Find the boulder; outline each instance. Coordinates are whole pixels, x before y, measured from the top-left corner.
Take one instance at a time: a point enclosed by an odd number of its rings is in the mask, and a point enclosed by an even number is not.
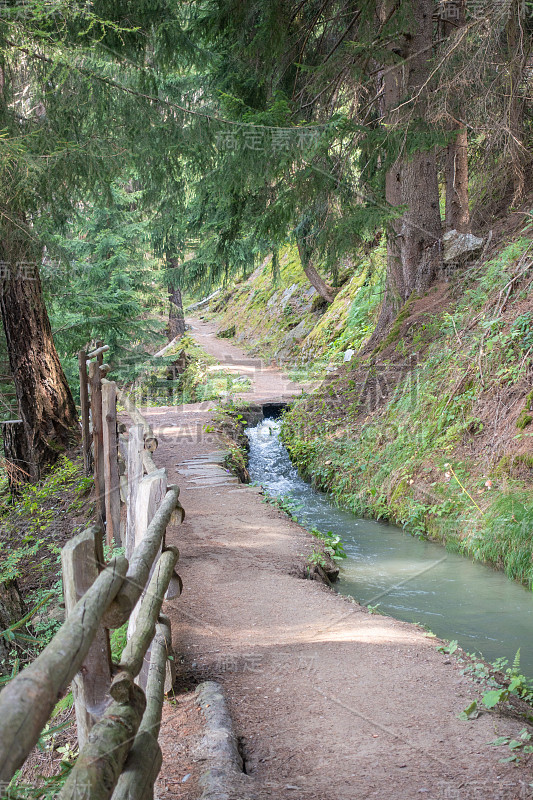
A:
[[[469,233],[461,233],[456,230],[451,230],[444,234],[442,238],[443,246],[443,262],[450,263],[457,261],[466,254],[472,253],[478,250],[482,247],[484,240]]]

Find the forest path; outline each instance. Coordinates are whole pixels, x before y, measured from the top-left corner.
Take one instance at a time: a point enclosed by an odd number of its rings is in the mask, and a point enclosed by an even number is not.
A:
[[[505,752],[486,744],[499,735],[517,735],[522,722],[487,713],[468,723],[456,716],[480,693],[453,658],[437,652],[438,641],[415,626],[373,614],[318,583],[296,577],[313,546],[313,538],[276,508],[263,503],[257,489],[240,485],[218,465],[220,445],[213,434],[202,432],[212,413],[206,403],[173,408],[148,408],[147,415],[160,434],[156,462],[167,469],[170,482],[179,482],[186,523],[169,533],[168,542],[180,548],[179,570],[184,586],[182,597],[165,604],[171,619],[181,693],[174,706],[167,706],[162,731],[164,762],[158,789],[159,798],[197,799],[201,793],[196,780],[202,769],[198,709],[193,693],[183,691],[206,678],[222,682],[245,760],[246,774],[224,800],[288,800],[360,800],[374,797],[383,800],[480,800],[529,798],[531,775],[525,767],[498,763]],[[276,369],[253,370],[253,391],[245,395],[251,400],[272,400],[297,391]],[[250,359],[227,341],[214,338],[214,325],[192,320],[192,333],[207,351],[233,365]]]
[[[226,339],[216,337],[218,328],[216,323],[188,317],[187,321],[191,328],[189,332],[205,351],[217,359],[224,371],[249,377],[252,384],[252,391],[237,395],[253,402],[267,402],[271,400],[285,401],[301,393],[301,387],[294,383],[275,366],[269,365],[260,358],[251,356]]]

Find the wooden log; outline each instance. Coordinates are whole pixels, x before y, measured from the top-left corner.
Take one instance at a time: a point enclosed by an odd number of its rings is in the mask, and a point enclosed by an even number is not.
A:
[[[165,595],[165,600],[170,600],[180,596],[183,590],[183,584],[181,579],[178,573],[174,572],[171,578],[167,591]]]
[[[149,525],[144,538],[134,550],[124,585],[107,612],[103,623],[106,627],[113,628],[119,627],[127,621],[133,609],[140,597],[147,583],[151,569],[162,543],[166,528],[179,497],[179,486],[172,485],[167,488],[166,495]]]
[[[153,799],[154,785],[162,765],[162,755],[160,746],[156,738],[146,731],[138,732],[112,796],[112,800],[149,800]]]
[[[170,548],[161,554],[140,605],[133,634],[129,639],[123,651],[119,667],[136,677],[141,671],[145,655],[148,651],[156,630],[156,624],[162,607],[163,601],[179,557],[179,551],[175,548]],[[150,664],[150,660],[147,665],[147,678]]]
[[[163,683],[163,688],[164,694],[170,693],[174,686],[176,678],[176,669],[172,641],[171,626],[170,619],[161,612],[156,630],[156,637],[162,637],[161,642],[164,646],[166,659],[164,673],[161,674],[161,679]],[[152,710],[146,717],[146,724],[152,729],[155,721],[151,716]],[[161,716],[159,716],[157,721],[160,725]]]
[[[143,415],[139,411],[135,405],[125,393],[117,389],[117,397],[119,401],[124,407],[126,411],[134,423],[138,425],[139,424],[143,426],[145,449],[153,453],[157,449],[158,443],[151,426]]]
[[[146,473],[150,474],[158,469],[153,459],[150,451],[143,449],[143,466]]]
[[[127,479],[126,475],[121,475],[119,479],[120,492],[120,496],[121,502],[125,504],[127,501],[129,489],[128,479]],[[126,535],[124,531],[124,542]]]
[[[99,367],[103,365],[103,355],[105,351],[105,346],[103,340],[96,340],[96,347],[97,350],[96,355],[96,361]]]
[[[119,423],[118,426],[119,435],[118,436],[118,441],[119,457],[121,457],[127,466],[128,452],[129,438],[124,435],[125,431],[120,431],[121,427],[124,427],[123,423]]]
[[[182,505],[178,502],[169,523],[173,525],[182,524],[186,516],[185,511]]]
[[[78,354],[80,389],[81,429],[82,427],[82,447],[84,471],[86,475],[90,474],[92,465],[90,447],[91,447],[89,425],[89,398],[88,387],[87,364],[87,355],[85,350],[80,350]]]
[[[58,796],[58,800],[80,800],[80,797],[92,800],[106,800],[111,796],[132,746],[146,706],[145,696],[141,689],[131,682],[130,690],[124,700],[112,702],[103,716],[94,726],[89,737]]]
[[[156,633],[152,646],[146,693],[146,709],[134,743],[112,796],[112,800],[150,800],[153,796],[153,788],[162,763],[161,751],[157,740],[160,728],[165,686],[166,667],[168,663],[168,641],[170,637],[170,627],[167,618],[163,618],[156,626]]]
[[[16,770],[20,767],[35,744],[56,703],[82,665],[98,630],[104,613],[117,594],[123,583],[128,566],[126,558],[116,557],[98,577],[82,598],[78,602],[65,622],[50,643],[35,660],[3,688],[0,694],[0,782],[9,782]]]
[[[139,485],[136,506],[136,513],[135,546],[139,545],[145,537],[148,527],[165,495],[167,484],[166,470],[156,470],[143,478]],[[131,612],[128,625],[128,639],[132,636],[136,628],[137,616],[139,612],[142,599],[146,592],[146,585],[139,601]],[[138,680],[139,685],[145,688],[147,679],[149,656]],[[148,579],[153,575],[157,553],[150,568]],[[164,533],[158,551],[161,551],[164,541]]]
[[[120,547],[122,543],[120,536],[120,483],[118,465],[118,453],[116,403],[116,383],[103,379],[102,384],[103,448],[106,515],[106,541],[108,546]]]
[[[105,506],[105,488],[103,442],[102,397],[101,379],[98,368],[98,365],[93,362],[89,368],[89,379],[92,425],[94,468],[94,477],[97,500],[98,522],[104,527],[106,509]]]
[[[108,352],[110,348],[109,347],[108,345],[103,345],[98,347],[94,350],[86,354],[86,358],[88,361],[94,358],[96,358],[105,352]]]
[[[156,470],[143,477],[138,486],[135,509],[136,524],[135,531],[135,548],[139,545],[145,537],[147,529],[155,515],[156,511],[164,499],[167,489],[167,477],[166,470]]]
[[[172,654],[170,619],[164,615],[160,615],[152,645],[152,651],[146,693],[147,707],[141,725],[141,730],[148,731],[157,738],[160,730],[167,669],[169,658]]]
[[[142,453],[142,457],[144,469],[147,474],[158,469],[152,458],[151,451],[146,449],[146,442]],[[125,436],[119,435],[119,452],[127,462],[128,440]],[[121,427],[125,428],[124,424],[119,424],[119,432]],[[143,431],[144,433],[144,426]]]
[[[127,516],[126,530],[125,553],[127,558],[130,559],[135,547],[136,507],[138,488],[143,476],[143,465],[142,456],[144,444],[143,443],[143,430],[141,425],[134,425],[129,430],[127,471],[128,479]]]
[[[72,684],[75,706],[79,748],[83,747],[96,720],[101,717],[110,701],[109,692],[111,681],[111,666],[109,632],[100,625],[95,634],[94,639],[79,671],[74,678]],[[63,589],[67,618],[71,614],[76,604],[97,578],[99,573],[99,565],[97,557],[97,540],[103,536],[101,530],[94,526],[74,537],[64,547],[61,552]]]

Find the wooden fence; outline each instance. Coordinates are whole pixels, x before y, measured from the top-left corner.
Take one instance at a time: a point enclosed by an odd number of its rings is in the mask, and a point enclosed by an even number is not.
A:
[[[84,467],[94,471],[98,523],[72,538],[62,550],[63,587],[66,611],[65,623],[42,653],[0,692],[0,781],[6,786],[36,743],[57,702],[71,684],[74,696],[80,753],[59,795],[60,800],[146,800],[153,797],[153,788],[162,760],[158,739],[164,694],[174,683],[170,621],[161,612],[163,600],[180,595],[181,581],[175,570],[179,555],[177,548],[166,546],[165,536],[168,523],[184,516],[177,486],[167,484],[166,470],[156,468],[152,456],[158,442],[148,423],[111,380],[107,380],[108,366],[102,363],[107,347],[100,342],[92,352],[79,352]],[[118,664],[111,663],[109,631],[128,623],[127,643]],[[117,422],[116,405],[118,395],[132,421],[127,440]],[[125,548],[125,555],[118,555],[106,562],[103,545]],[[121,520],[123,504],[127,505],[125,525]]]

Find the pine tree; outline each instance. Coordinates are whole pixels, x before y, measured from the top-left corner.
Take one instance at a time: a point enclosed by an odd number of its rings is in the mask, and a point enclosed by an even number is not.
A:
[[[139,70],[134,61],[143,65],[147,48],[165,60],[176,15],[164,3],[150,9],[143,4],[98,4],[77,9],[61,2],[50,5],[35,0],[22,6],[3,5],[0,14],[0,126],[5,133],[2,146],[0,202],[3,210],[0,225],[3,272],[0,284],[0,306],[25,439],[23,450],[32,452],[32,477],[37,477],[78,432],[75,407],[53,340],[38,273],[43,257],[42,242],[38,238],[39,221],[44,217],[53,218],[59,226],[93,192],[105,188],[127,163],[128,146],[143,124],[139,110],[151,107],[147,93],[152,87],[144,69]],[[20,279],[20,264],[29,264],[35,270],[31,279]],[[153,33],[159,21],[166,36],[157,38]]]

